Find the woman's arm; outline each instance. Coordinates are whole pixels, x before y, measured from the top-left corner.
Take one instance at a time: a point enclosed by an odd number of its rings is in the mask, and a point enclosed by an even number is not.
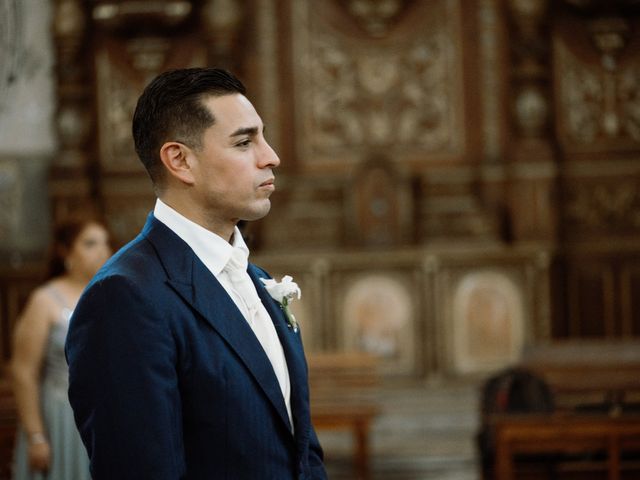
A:
[[[16,404],[20,420],[29,440],[29,451],[30,463],[33,468],[40,470],[46,470],[49,464],[50,452],[41,412],[39,382],[45,349],[51,323],[53,305],[46,292],[42,289],[38,289],[32,294],[22,315],[17,322],[14,335],[13,352],[10,367]]]

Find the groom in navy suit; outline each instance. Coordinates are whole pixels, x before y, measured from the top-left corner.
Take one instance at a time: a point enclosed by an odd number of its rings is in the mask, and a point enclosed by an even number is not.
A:
[[[77,424],[91,460],[91,472],[94,480],[192,480],[326,479],[322,451],[310,419],[307,369],[300,334],[261,282],[269,275],[247,262],[248,250],[236,225],[239,221],[263,218],[271,208],[269,198],[275,187],[273,171],[281,161],[264,138],[264,126],[238,79],[220,69],[185,69],[166,72],[151,82],[138,101],[133,121],[135,149],[151,178],[158,200],[140,235],[118,252],[101,270],[86,289],[73,315],[66,346],[70,372],[69,396]]]

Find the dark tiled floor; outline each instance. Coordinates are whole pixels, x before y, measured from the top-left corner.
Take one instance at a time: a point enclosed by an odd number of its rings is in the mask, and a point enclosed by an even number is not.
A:
[[[479,479],[474,441],[478,423],[477,406],[478,382],[457,380],[421,385],[382,388],[378,395],[383,411],[372,427],[371,441],[372,455],[371,462],[372,480],[475,480]],[[352,441],[349,432],[319,431],[319,436],[325,450],[329,478],[333,480],[353,480],[355,476],[351,463]]]

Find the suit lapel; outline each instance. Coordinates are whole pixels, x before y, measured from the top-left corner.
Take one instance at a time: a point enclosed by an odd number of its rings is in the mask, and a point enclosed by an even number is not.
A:
[[[292,414],[296,428],[295,433],[299,445],[304,445],[309,435],[310,420],[308,406],[308,388],[306,366],[306,362],[300,338],[300,332],[295,332],[289,327],[286,317],[279,304],[269,294],[260,279],[267,278],[258,268],[250,264],[248,270],[250,276],[264,305],[273,321],[285,355],[291,384],[291,400]]]
[[[167,272],[169,285],[210,324],[227,343],[245,365],[289,429],[291,429],[284,401],[277,379],[267,356],[246,320],[222,286],[218,281],[197,257],[188,245],[166,226],[150,215],[143,232],[154,246]]]

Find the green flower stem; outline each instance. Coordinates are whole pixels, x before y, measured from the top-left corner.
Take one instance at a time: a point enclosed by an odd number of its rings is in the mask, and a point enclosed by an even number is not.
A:
[[[287,318],[288,326],[293,329],[294,333],[298,333],[298,324],[296,319],[294,315],[289,311],[288,303],[288,298],[284,297],[281,304],[280,304],[282,309],[285,314],[286,318]]]

